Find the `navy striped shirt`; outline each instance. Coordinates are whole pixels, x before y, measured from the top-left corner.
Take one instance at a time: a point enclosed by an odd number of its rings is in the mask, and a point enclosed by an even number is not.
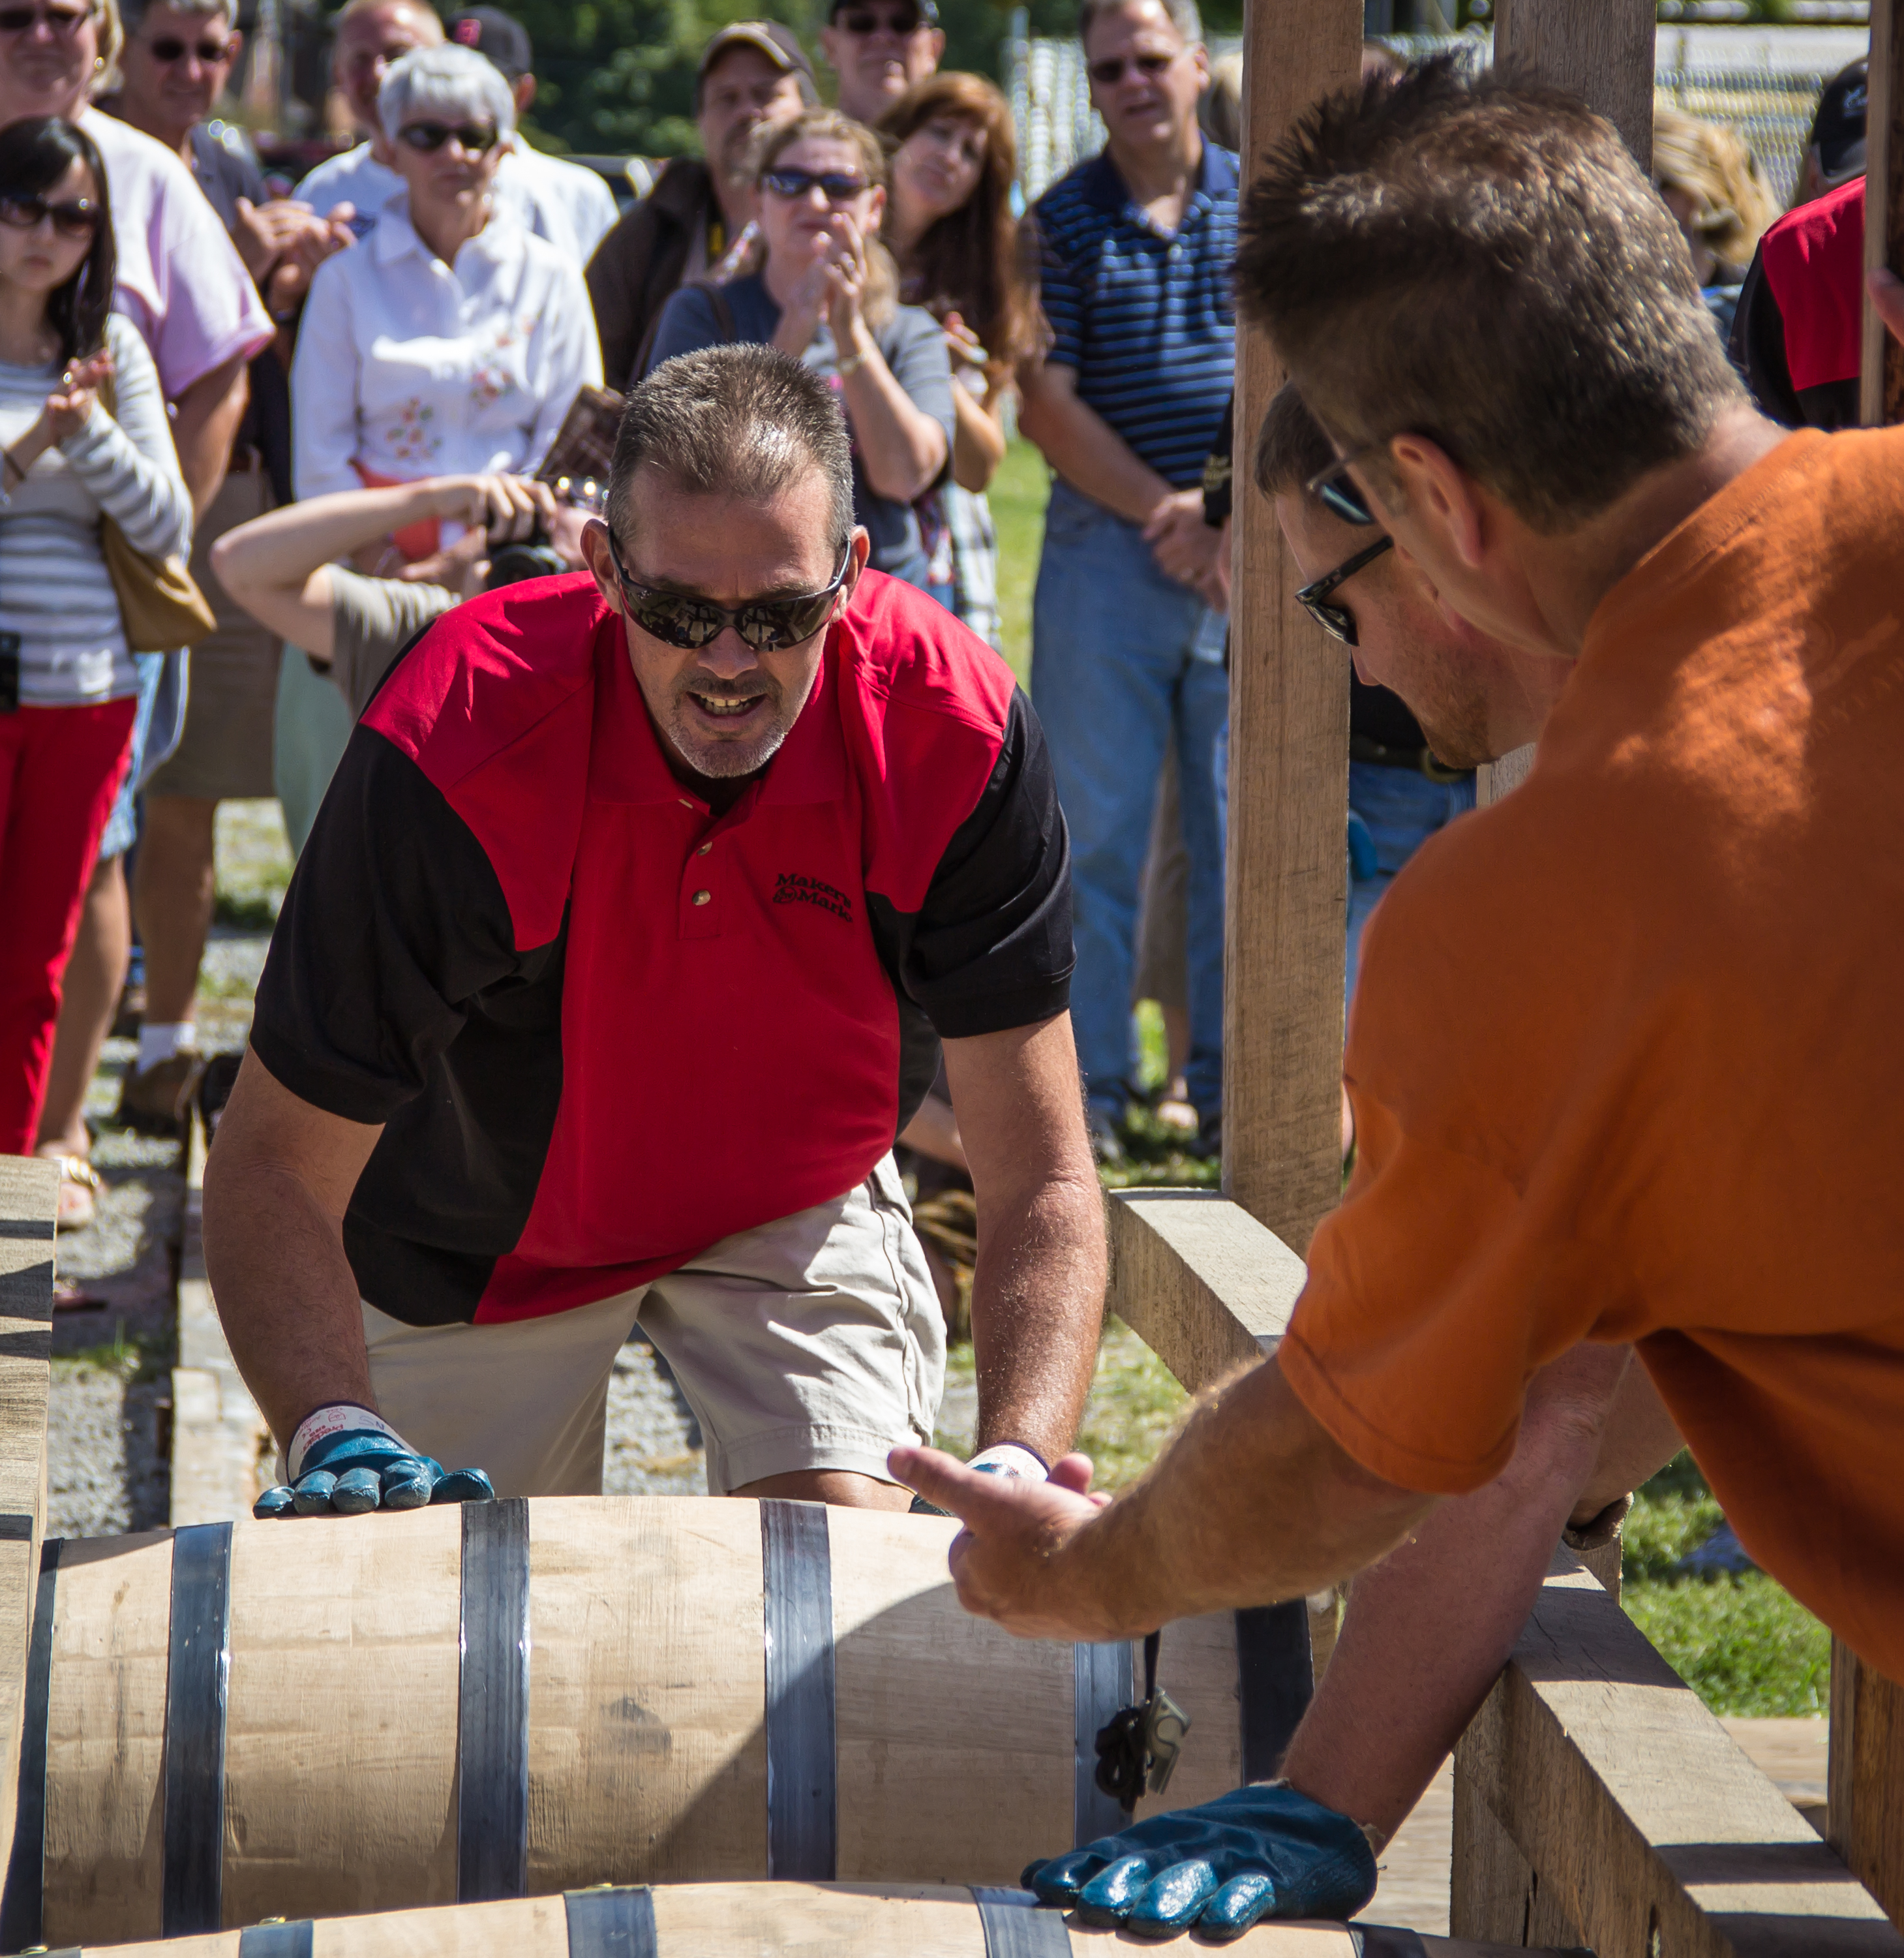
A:
[[[1047,361],[1077,370],[1078,396],[1107,423],[1143,461],[1178,489],[1200,483],[1205,460],[1215,445],[1233,382],[1235,336],[1230,279],[1236,249],[1237,156],[1204,141],[1196,185],[1176,233],[1162,232],[1133,198],[1106,150],[1074,169],[1041,198],[1033,210],[1039,239],[1042,305],[1054,337]]]

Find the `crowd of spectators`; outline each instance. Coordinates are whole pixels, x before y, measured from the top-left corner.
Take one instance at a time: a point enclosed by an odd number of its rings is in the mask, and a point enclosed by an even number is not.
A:
[[[1095,1149],[1119,1158],[1136,1092],[1135,1000],[1162,1003],[1169,1043],[1169,1116],[1191,1149],[1221,1145],[1229,459],[1232,433],[1238,76],[1210,62],[1194,0],[1082,0],[1078,33],[1106,145],[1016,215],[1017,139],[1005,99],[988,80],[938,69],[945,43],[931,0],[836,0],[818,35],[835,106],[798,38],[777,22],[738,21],[709,40],[694,82],[701,156],[673,158],[619,215],[603,177],[523,139],[536,83],[527,33],[492,6],[444,21],[422,0],[349,0],[333,21],[332,82],[359,139],[274,198],[244,141],[212,119],[243,47],[230,0],[23,0],[0,30],[0,434],[8,439],[0,569],[0,1149],[36,1148],[62,1163],[62,1222],[83,1225],[93,1206],[84,1096],[115,1010],[139,1031],[119,1119],[167,1133],[207,1093],[192,1014],[213,901],[218,802],[276,794],[300,844],[357,712],[410,635],[492,576],[576,562],[589,491],[546,464],[663,361],[723,341],[771,343],[830,381],[851,426],[856,509],[878,569],[919,586],[992,644],[1000,640],[998,541],[985,496],[1016,424],[1052,474],[1033,608],[1031,681],[1071,835],[1077,965],[1071,1001]],[[1758,163],[1732,131],[1662,109],[1653,165],[1720,331],[1770,412],[1832,426],[1851,419],[1862,208],[1862,68],[1826,90],[1794,214],[1779,221]],[[1400,631],[1431,613],[1366,514],[1324,500],[1306,519],[1319,569],[1302,602],[1351,649],[1349,988],[1362,924],[1413,849],[1474,802],[1472,770],[1443,764],[1358,646],[1358,607]],[[208,611],[188,652],[128,638],[114,537],[190,580]],[[956,1183],[963,1153],[943,1082],[905,1139]],[[125,984],[135,914],[144,969]]]

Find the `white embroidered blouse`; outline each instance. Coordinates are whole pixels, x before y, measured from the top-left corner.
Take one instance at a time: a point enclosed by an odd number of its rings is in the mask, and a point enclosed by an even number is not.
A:
[[[603,380],[599,337],[582,275],[558,250],[500,209],[447,265],[421,241],[400,201],[386,208],[368,237],[324,262],[312,280],[292,374],[295,489],[300,499],[381,481],[492,470],[530,472],[542,461],[580,385]]]

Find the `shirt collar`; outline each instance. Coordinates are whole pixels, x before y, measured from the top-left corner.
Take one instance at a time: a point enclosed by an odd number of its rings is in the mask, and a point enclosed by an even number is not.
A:
[[[1222,198],[1236,195],[1240,182],[1239,161],[1235,154],[1216,145],[1206,135],[1201,141],[1201,151],[1195,181],[1178,236]],[[1164,236],[1136,204],[1107,147],[1086,165],[1082,189],[1087,201],[1116,217],[1130,214],[1132,220],[1158,236]]]
[[[596,700],[590,758],[589,792],[592,800],[610,803],[650,806],[685,802],[703,806],[671,771],[628,659],[621,620],[607,608],[598,629]],[[846,790],[846,756],[837,707],[838,626],[831,629],[813,692],[760,781],[756,806],[821,803],[839,800]]]
[[[413,253],[429,260],[434,258],[410,220],[406,195],[400,190],[384,207],[369,238],[381,264]],[[517,221],[503,201],[492,192],[490,214],[482,230],[460,248],[456,258],[460,263],[468,253],[496,263],[508,246],[502,234]]]

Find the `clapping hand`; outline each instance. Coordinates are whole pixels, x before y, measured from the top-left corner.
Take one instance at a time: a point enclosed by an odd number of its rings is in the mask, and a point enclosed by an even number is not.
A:
[[[328,217],[319,217],[309,205],[290,199],[272,200],[260,205],[240,197],[232,239],[242,258],[274,316],[283,316],[304,298],[318,264],[354,241],[349,206],[343,206]]]
[[[948,313],[942,324],[949,359],[956,372],[960,367],[988,370],[992,364],[990,356],[973,329],[954,311]]]
[[[110,351],[103,348],[93,355],[71,362],[62,372],[59,385],[46,398],[42,417],[49,443],[55,443],[81,432],[90,419],[100,385],[114,369]]]
[[[843,359],[856,344],[868,272],[865,242],[851,212],[841,210],[834,214],[834,223],[827,236],[827,310],[836,348]]]

